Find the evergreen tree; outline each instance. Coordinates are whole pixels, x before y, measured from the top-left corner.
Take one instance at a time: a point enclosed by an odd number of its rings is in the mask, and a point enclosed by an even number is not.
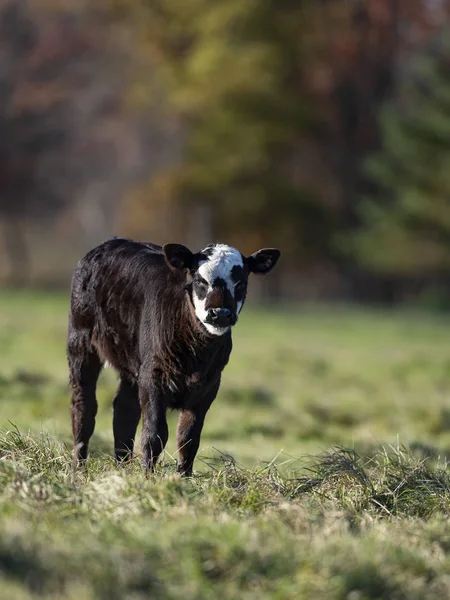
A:
[[[402,74],[396,99],[388,103],[381,114],[382,147],[379,153],[368,161],[367,169],[377,189],[373,197],[362,203],[361,211],[363,227],[354,240],[356,251],[361,262],[381,272],[426,277],[445,272],[450,266],[450,36],[447,30],[429,46],[420,56],[416,56],[407,71]]]

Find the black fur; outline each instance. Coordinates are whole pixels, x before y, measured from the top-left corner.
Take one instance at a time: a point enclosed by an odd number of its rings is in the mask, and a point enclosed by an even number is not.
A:
[[[230,330],[221,336],[211,335],[197,319],[192,305],[192,287],[199,294],[202,284],[194,275],[199,261],[207,258],[209,250],[195,255],[183,246],[172,244],[161,247],[151,243],[142,243],[120,238],[113,238],[95,248],[80,261],[73,275],[67,349],[72,389],[72,424],[77,460],[86,460],[89,440],[94,430],[97,409],[96,386],[101,369],[106,361],[119,373],[120,383],[114,403],[113,427],[116,459],[121,460],[132,457],[135,436],[141,413],[143,418],[142,450],[144,468],[152,470],[168,439],[166,409],[181,410],[177,431],[179,455],[178,470],[189,476],[198,449],[204,418],[219,389],[222,370],[228,362],[232,346]],[[222,296],[216,300],[220,304],[230,292],[219,287],[214,291]],[[236,272],[232,277],[247,279],[249,267],[246,274]]]

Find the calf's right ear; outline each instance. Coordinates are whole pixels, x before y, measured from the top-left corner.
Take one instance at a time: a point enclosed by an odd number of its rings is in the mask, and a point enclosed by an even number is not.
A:
[[[171,243],[163,245],[163,252],[167,263],[171,268],[178,269],[191,268],[193,265],[194,255],[188,248],[180,244]]]
[[[269,272],[276,264],[281,254],[279,250],[274,248],[266,248],[258,251],[247,258],[247,262],[249,271],[258,274],[265,274]]]

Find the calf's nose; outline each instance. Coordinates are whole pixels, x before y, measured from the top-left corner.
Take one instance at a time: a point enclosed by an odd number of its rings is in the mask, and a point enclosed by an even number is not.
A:
[[[225,327],[231,325],[232,311],[226,308],[215,308],[209,310],[209,316],[211,323],[217,326],[221,327]]]
[[[227,318],[231,316],[231,312],[229,309],[225,308],[213,308],[215,309],[211,309],[212,316],[219,318]]]

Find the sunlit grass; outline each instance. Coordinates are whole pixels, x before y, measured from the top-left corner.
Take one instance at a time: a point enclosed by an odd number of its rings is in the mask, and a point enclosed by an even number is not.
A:
[[[139,457],[125,468],[117,468],[112,458],[111,403],[117,383],[114,372],[104,371],[99,387],[99,411],[87,469],[74,471],[72,462],[65,336],[68,302],[66,295],[2,292],[0,301],[0,598],[128,599],[161,598],[188,599],[330,598],[354,600],[389,598],[421,599],[450,597],[450,481],[446,460],[450,450],[450,349],[447,318],[415,313],[388,313],[320,307],[244,310],[234,336],[234,350],[218,397],[208,415],[193,479],[181,481],[175,471],[174,428],[177,414],[170,414],[170,441],[156,475],[146,479],[141,471]]]

